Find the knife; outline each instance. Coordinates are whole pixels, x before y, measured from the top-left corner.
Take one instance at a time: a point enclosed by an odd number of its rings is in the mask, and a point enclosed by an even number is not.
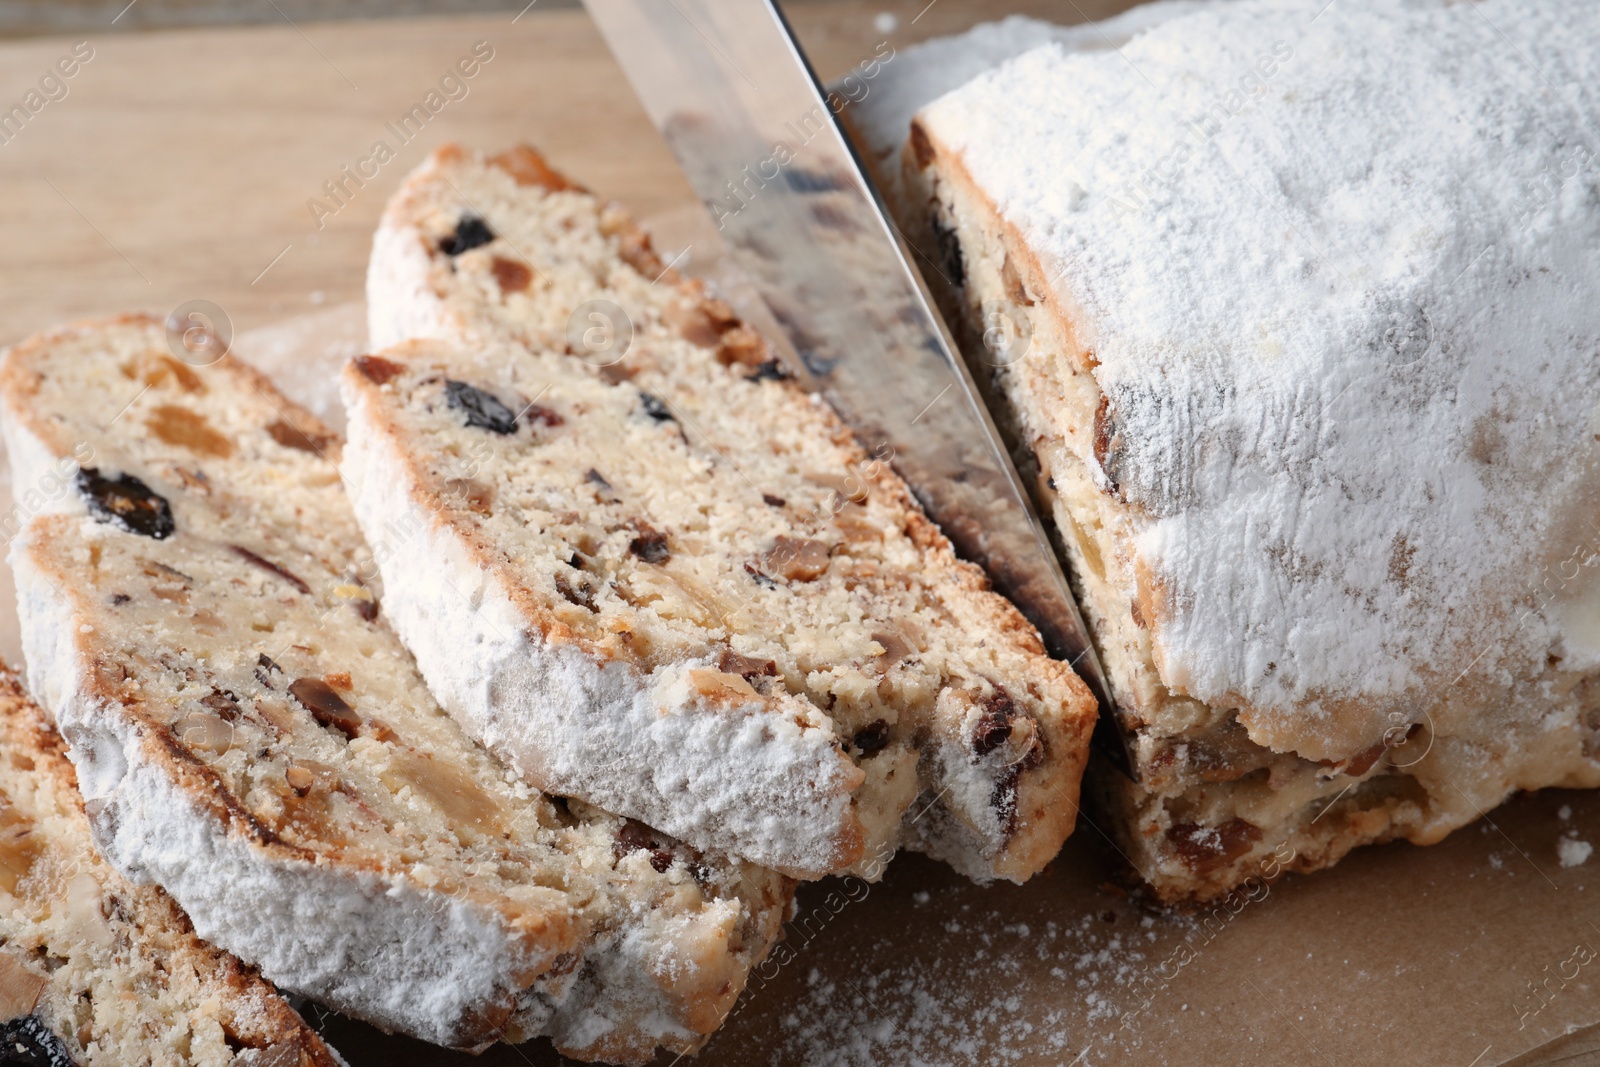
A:
[[[984,567],[996,587],[1038,627],[1049,653],[1073,666],[1105,709],[1116,709],[1068,582],[1014,465],[914,261],[912,247],[897,229],[835,115],[842,98],[823,89],[778,7],[770,0],[584,0],[587,9],[691,184],[711,212],[731,256],[770,311],[797,371],[837,409],[875,461],[891,463],[962,556]],[[1125,772],[1133,774],[1115,714],[1102,714],[1096,740]]]

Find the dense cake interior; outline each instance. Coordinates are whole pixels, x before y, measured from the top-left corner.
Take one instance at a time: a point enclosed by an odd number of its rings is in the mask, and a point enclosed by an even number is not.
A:
[[[760,869],[700,854],[608,813],[538,793],[469,739],[433,702],[405,650],[384,624],[372,565],[338,481],[336,437],[232,360],[195,368],[171,356],[160,324],[134,319],[56,335],[13,352],[5,371],[13,456],[40,458],[20,470],[19,486],[71,459],[60,514],[38,518],[19,538],[19,573],[34,671],[61,656],[94,664],[91,690],[135,718],[143,734],[170,738],[173,777],[219,800],[229,830],[282,858],[437,894],[443,908],[480,907],[510,940],[509,973],[474,978],[502,990],[495,1017],[434,1023],[459,1041],[527,1037],[571,1007],[566,998],[631,937],[652,947],[660,972],[636,976],[662,1003],[635,1005],[666,1019],[640,1019],[680,1045],[714,1029],[720,1004],[736,996],[747,970],[774,938],[789,891],[784,879]],[[98,714],[62,725],[75,746],[105,729]]]
[[[65,749],[9,672],[0,672],[0,959],[0,1060],[22,1064],[167,1063],[206,1067],[282,1065],[322,1067],[337,1060],[277,993],[230,957],[197,939],[179,909],[156,887],[134,885],[121,878],[96,854]]]
[[[1045,658],[1035,633],[927,521],[883,456],[867,456],[828,408],[794,384],[763,341],[721,302],[663,265],[623,212],[534,168],[531,152],[496,165],[445,153],[411,180],[390,210],[411,224],[379,239],[373,267],[374,319],[404,280],[418,284],[415,303],[435,307],[405,327],[453,344],[397,348],[356,362],[357,385],[410,457],[427,502],[526,590],[542,628],[702,697],[773,705],[804,729],[825,731],[861,770],[857,810],[866,828],[864,856],[894,847],[915,797],[953,816],[974,855],[955,860],[975,875],[1026,876],[1053,853],[1070,822],[1091,702],[1070,669]],[[958,846],[914,838],[914,842],[953,858]]]

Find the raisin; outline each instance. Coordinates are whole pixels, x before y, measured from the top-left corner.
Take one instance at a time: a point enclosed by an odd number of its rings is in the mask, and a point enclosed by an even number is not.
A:
[[[374,384],[381,386],[403,373],[403,367],[389,360],[373,355],[357,356],[354,363],[358,371]]]
[[[449,256],[456,256],[469,250],[492,242],[496,236],[481,217],[468,214],[462,216],[452,234],[440,240],[439,250]]]
[[[351,706],[323,679],[312,677],[301,677],[289,685],[289,693],[309,711],[320,725],[339,730],[348,739],[353,739],[360,729],[361,719]]]
[[[293,586],[301,593],[309,595],[311,591],[310,587],[300,578],[281,566],[242,546],[230,545],[230,549],[243,560],[281,578]]]
[[[530,425],[536,423],[549,427],[556,427],[564,424],[565,420],[561,414],[549,408],[536,404],[528,404],[524,411],[523,417]]]
[[[852,740],[853,745],[861,752],[863,757],[870,757],[885,748],[889,742],[889,728],[886,720],[878,719],[856,732]]]
[[[480,428],[502,435],[508,435],[516,431],[516,415],[492,394],[464,382],[446,379],[445,386],[449,406],[464,413],[468,426]]]
[[[555,575],[554,584],[557,592],[570,603],[584,608],[592,612],[599,612],[594,602],[593,588],[586,584],[580,584],[576,586],[566,580],[563,575]]]
[[[632,820],[626,820],[618,832],[616,841],[613,847],[614,857],[620,860],[635,851],[645,850],[650,853],[650,864],[658,872],[665,872],[671,867],[674,858],[672,852],[661,843],[647,827]]]
[[[655,421],[676,421],[665,401],[654,395],[641,390],[640,394],[643,408],[646,414]]]
[[[1093,451],[1096,461],[1107,480],[1112,495],[1119,495],[1119,472],[1125,451],[1118,422],[1108,397],[1102,394],[1096,407],[1093,426]]]
[[[656,530],[646,523],[638,523],[639,535],[632,539],[628,550],[644,562],[654,564],[664,563],[671,557],[667,534]]]
[[[171,507],[166,499],[152,490],[145,482],[130,474],[122,474],[113,479],[102,476],[98,468],[80,468],[75,480],[76,487],[85,499],[90,513],[96,521],[113,524],[133,533],[159,540],[173,535],[175,528]]]
[[[1005,691],[997,687],[995,692],[981,702],[984,709],[973,730],[971,742],[976,756],[983,757],[998,749],[1009,740],[1012,730],[1012,721],[1018,712],[1014,704]]]
[[[280,445],[286,448],[315,454],[319,454],[332,443],[330,437],[320,434],[312,435],[284,420],[277,420],[266,427],[267,433]]]
[[[757,382],[768,380],[779,381],[788,379],[790,376],[776,357],[760,363],[751,373],[746,376],[746,381]]]
[[[36,1015],[27,1016],[0,1024],[0,1063],[17,1067],[75,1067],[69,1051],[61,1040]]]
[[[774,507],[781,508],[786,506],[786,499],[769,493],[763,493],[762,498],[763,502],[768,505]]]
[[[990,804],[999,817],[1002,835],[1008,839],[1016,832],[1019,813],[1017,804],[1018,784],[1024,766],[1019,764],[1006,767],[1000,776],[994,782],[990,797]]]
[[[955,288],[963,288],[966,280],[964,257],[960,242],[954,230],[945,224],[937,217],[932,217],[929,223],[936,243],[940,259],[947,272],[948,279]]]
[[[491,260],[491,270],[501,291],[505,293],[519,292],[528,289],[532,279],[532,272],[528,265],[518,261],[496,256]]]

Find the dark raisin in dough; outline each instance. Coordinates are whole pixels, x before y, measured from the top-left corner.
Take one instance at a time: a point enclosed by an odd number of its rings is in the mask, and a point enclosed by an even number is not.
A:
[[[651,418],[657,421],[676,421],[665,402],[660,398],[652,394],[641,391],[641,397],[644,410]]]
[[[641,524],[639,534],[631,540],[629,547],[630,552],[644,562],[654,564],[665,563],[671,556],[667,534],[654,529],[647,524]]]
[[[950,283],[957,288],[964,288],[966,279],[964,257],[959,240],[954,229],[946,225],[936,216],[929,221],[941,260],[946,269],[947,277]]]
[[[0,1025],[0,1064],[17,1067],[76,1067],[69,1052],[61,1040],[35,1016],[29,1015]]]
[[[456,256],[466,251],[492,242],[496,237],[482,218],[474,215],[464,215],[459,221],[452,235],[442,238],[439,245],[440,250],[449,256]]]
[[[777,359],[769,359],[757,365],[753,372],[746,376],[746,380],[756,382],[767,380],[781,381],[786,379],[790,376]]]
[[[501,435],[509,435],[517,429],[516,415],[490,393],[463,382],[446,379],[445,386],[449,406],[464,413],[469,426],[485,429]]]
[[[863,758],[873,756],[889,744],[889,728],[885,719],[878,719],[856,733],[853,738],[853,744],[862,754]]]
[[[172,535],[176,528],[169,502],[136,476],[124,473],[113,479],[104,477],[96,468],[81,468],[74,483],[85,500],[91,514],[97,521],[117,525],[133,533],[159,540]]]

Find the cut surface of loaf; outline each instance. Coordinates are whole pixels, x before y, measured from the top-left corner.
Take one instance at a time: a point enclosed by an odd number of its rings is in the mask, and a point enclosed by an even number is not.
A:
[[[1600,583],[1593,577],[1600,485],[1594,413],[1600,394],[1600,194],[1583,118],[1600,108],[1600,8],[1566,0],[1338,4],[1316,20],[1318,4],[1242,0],[1158,25],[1113,55],[1073,55],[1054,45],[1017,57],[926,105],[908,134],[903,210],[920,213],[962,294],[972,332],[1008,325],[1030,339],[1026,357],[990,370],[1014,437],[1031,453],[1120,708],[1140,779],[1094,775],[1129,856],[1166,899],[1215,897],[1264,869],[1324,867],[1365,841],[1434,842],[1521,788],[1600,785]]]
[[[68,739],[101,848],[125,874],[167,887],[208,939],[231,950],[280,984],[388,1028],[459,1047],[549,1033],[569,1055],[626,1061],[648,1058],[658,1046],[693,1049],[711,1032],[779,931],[792,887],[776,873],[693,851],[634,822],[534,791],[463,733],[430,697],[409,656],[385,623],[371,562],[338,481],[336,436],[231,357],[197,368],[171,355],[161,323],[133,316],[56,330],[12,348],[0,372],[6,432],[20,498],[33,486],[60,512],[33,518],[13,547],[30,682]]]
[[[374,343],[424,337],[350,363],[343,378],[351,438],[344,465],[359,519],[375,543],[389,530],[416,529],[381,557],[391,617],[444,706],[535,783],[633,815],[700,845],[719,847],[806,878],[851,869],[874,875],[902,844],[939,856],[973,878],[1025,880],[1051,859],[1072,827],[1093,701],[1069,668],[1044,656],[1036,633],[927,520],[883,457],[866,456],[831,410],[790,382],[764,341],[722,302],[661,264],[628,214],[557,177],[530,148],[489,159],[446,147],[409,178],[388,208],[375,243],[368,285]]]
[[[0,667],[0,1063],[49,1065],[152,1064],[215,1067],[331,1067],[342,1062],[267,983],[233,957],[200,940],[181,911],[160,888],[130,884],[97,854],[65,746],[7,668]]]

